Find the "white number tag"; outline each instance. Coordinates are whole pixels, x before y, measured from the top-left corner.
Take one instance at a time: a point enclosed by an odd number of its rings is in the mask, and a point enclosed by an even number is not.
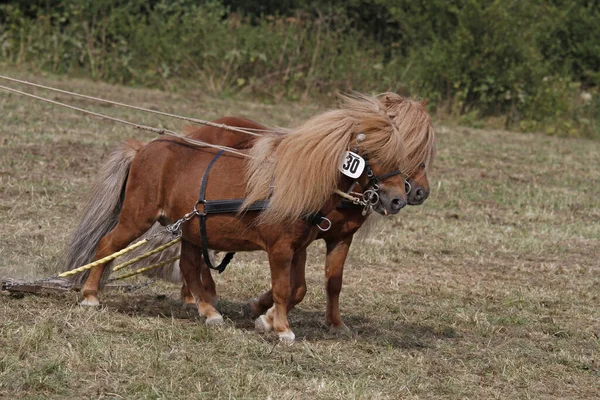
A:
[[[351,178],[358,178],[363,173],[366,164],[364,159],[359,155],[353,152],[347,151],[340,160],[339,169],[343,174]]]

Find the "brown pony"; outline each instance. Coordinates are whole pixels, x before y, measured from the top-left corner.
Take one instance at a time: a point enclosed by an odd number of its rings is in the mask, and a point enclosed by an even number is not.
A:
[[[325,266],[327,299],[326,322],[333,332],[344,327],[339,311],[339,296],[341,289],[344,263],[355,233],[364,223],[369,215],[363,215],[362,207],[344,201],[326,216],[332,223],[331,230],[318,232],[317,239],[325,240],[327,253]],[[426,173],[432,162],[435,150],[433,130],[418,140],[412,137],[412,133],[404,129],[406,150],[410,157],[418,157],[419,151],[423,160],[416,171],[407,179],[410,189],[407,197],[409,205],[421,205],[429,195],[429,185]],[[214,127],[192,127],[185,130],[189,137],[220,145],[241,149],[249,148],[253,145],[255,137]],[[304,263],[297,265],[301,269],[292,274],[300,280],[292,284],[292,297],[287,309],[291,309],[302,300],[306,291],[306,285],[304,277]],[[177,262],[168,266],[145,273],[146,276],[157,277],[177,283],[183,283]],[[273,305],[272,291],[268,291],[258,298],[250,301],[251,314],[256,318]],[[231,117],[224,117],[213,122],[247,129],[266,130],[264,126],[246,119]],[[410,101],[392,93],[381,95],[387,108],[396,118],[398,115],[398,105],[404,101]],[[209,270],[203,262],[202,281],[205,289],[214,301],[216,297],[215,285]],[[176,256],[179,251],[179,247],[172,247],[159,256],[147,260],[139,268]],[[187,304],[193,304],[194,301],[184,282],[182,289],[182,296]],[[142,237],[155,236],[162,228],[157,224]],[[125,261],[138,255],[135,251],[133,254],[125,256],[121,261]],[[169,236],[165,235],[163,241],[169,241]],[[303,254],[300,258],[305,260],[307,255]]]
[[[227,154],[213,164],[207,188],[207,199],[226,199],[246,197],[245,205],[269,197],[269,206],[261,213],[250,211],[234,214],[210,215],[207,219],[207,233],[208,247],[219,251],[251,251],[261,249],[267,251],[271,270],[273,306],[257,320],[263,330],[275,330],[282,341],[291,342],[295,339],[287,320],[288,304],[295,304],[292,289],[303,276],[305,248],[317,237],[318,228],[301,218],[307,214],[331,212],[340,200],[334,189],[348,191],[354,180],[340,174],[337,167],[343,153],[355,143],[359,133],[365,134],[356,151],[369,158],[374,175],[384,175],[396,170],[415,172],[423,160],[405,155],[403,130],[408,130],[417,136],[428,136],[432,130],[429,118],[416,118],[414,114],[425,114],[421,107],[404,107],[400,120],[388,111],[384,101],[374,97],[358,95],[347,99],[341,108],[321,114],[285,134],[268,134],[255,141],[251,149],[245,151],[249,158]],[[66,267],[74,268],[95,250],[95,259],[100,259],[121,249],[148,230],[155,222],[168,223],[178,219],[193,208],[204,172],[217,153],[211,149],[195,147],[180,139],[160,138],[144,146],[131,142],[114,155],[106,166],[84,211],[84,218],[75,232]],[[183,227],[180,267],[186,283],[197,304],[199,313],[207,318],[207,323],[222,323],[222,317],[216,310],[200,279],[201,245],[198,224],[186,223]],[[405,203],[404,177],[394,174],[379,183],[379,202],[375,210],[386,215],[398,213]],[[105,266],[101,264],[92,269],[83,286],[83,305],[98,305],[97,294]],[[356,179],[363,188],[367,185],[366,175]],[[103,236],[95,246],[89,242],[98,236]]]

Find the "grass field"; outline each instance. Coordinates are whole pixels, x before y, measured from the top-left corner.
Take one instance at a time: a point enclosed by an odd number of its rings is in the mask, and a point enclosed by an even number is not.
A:
[[[222,328],[207,328],[195,312],[181,307],[178,287],[161,282],[132,293],[106,292],[102,297],[103,307],[96,310],[78,307],[78,293],[14,296],[0,293],[0,398],[270,398],[274,399],[387,398],[464,398],[591,399],[600,396],[600,142],[442,126],[438,126],[438,155],[432,175],[432,195],[423,206],[406,209],[397,216],[376,221],[368,234],[354,244],[346,266],[341,308],[350,333],[331,336],[324,325],[323,244],[312,245],[307,266],[309,293],[289,318],[298,340],[290,347],[279,344],[276,337],[254,333],[253,324],[242,312],[246,300],[269,288],[269,273],[264,253],[238,255],[227,271],[216,278],[221,299],[219,306],[228,323]],[[114,146],[126,138],[153,139],[152,135],[0,91],[0,276],[30,279],[55,274],[59,255],[76,221],[76,214],[97,169]],[[209,119],[225,115],[241,115],[268,124],[290,126],[321,110],[317,105],[283,104],[272,105],[205,97],[199,89],[177,94],[80,81],[19,75],[67,89],[167,111]],[[182,127],[180,123],[50,93],[49,97],[153,126]]]

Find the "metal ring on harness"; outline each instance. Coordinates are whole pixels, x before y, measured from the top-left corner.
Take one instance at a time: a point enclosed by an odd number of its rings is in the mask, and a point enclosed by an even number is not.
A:
[[[407,195],[411,192],[412,188],[411,183],[410,185],[409,181],[405,180],[405,192]]]
[[[378,203],[380,199],[379,194],[377,191],[379,187],[375,188],[369,189],[364,192],[363,193],[363,199],[368,205],[373,206]]]
[[[323,232],[325,232],[329,230],[332,226],[332,221],[325,217],[321,217],[321,222],[326,221],[328,225],[327,226],[326,228],[321,227],[320,223],[315,225],[318,227],[317,228]]]

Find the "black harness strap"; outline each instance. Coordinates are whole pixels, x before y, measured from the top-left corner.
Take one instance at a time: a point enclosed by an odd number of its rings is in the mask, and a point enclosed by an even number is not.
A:
[[[389,172],[380,176],[373,176],[373,180],[376,182],[380,182],[386,179],[397,175],[402,174],[402,171],[398,170],[390,172]]]
[[[245,199],[211,200],[206,200],[206,189],[209,173],[211,169],[220,156],[225,152],[221,149],[214,157],[208,165],[204,173],[200,190],[199,198],[196,204],[197,215],[199,219],[201,242],[203,256],[206,264],[210,269],[214,269],[222,273],[234,256],[235,252],[227,252],[220,264],[216,267],[212,265],[208,252],[208,245],[206,223],[206,219],[208,214],[234,213],[238,212]],[[304,216],[303,219],[309,223],[320,227],[320,223],[327,221],[331,227],[331,222],[320,212]],[[244,211],[262,211],[266,209],[270,200],[261,200],[253,203],[244,209]],[[203,211],[199,212],[197,209],[199,204],[203,205]],[[322,230],[329,228],[319,228]]]
[[[325,220],[329,221],[325,216],[325,215],[319,212],[316,213],[307,215],[303,217],[304,220],[309,223],[313,225],[319,225]]]
[[[205,209],[202,213],[198,213],[200,229],[201,241],[203,257],[206,264],[210,269],[214,269],[222,273],[225,269],[235,254],[234,252],[228,252],[218,266],[213,266],[209,258],[206,224],[207,211]],[[210,169],[211,169],[217,160],[224,152],[223,149],[216,154],[207,167],[205,171],[201,185],[199,197],[197,204],[203,204],[206,208],[206,201],[205,197],[208,178]]]
[[[204,207],[204,211],[206,214],[229,213],[237,213],[240,207],[243,203],[245,199],[230,199],[228,200],[224,200],[206,201]],[[243,211],[263,211],[268,205],[268,200],[262,200],[251,204]]]
[[[385,174],[376,177],[370,165],[368,157],[364,156],[366,166],[367,174],[368,177],[370,182],[370,185],[373,186],[382,181],[393,176],[399,175],[403,173],[401,170],[392,171]]]

